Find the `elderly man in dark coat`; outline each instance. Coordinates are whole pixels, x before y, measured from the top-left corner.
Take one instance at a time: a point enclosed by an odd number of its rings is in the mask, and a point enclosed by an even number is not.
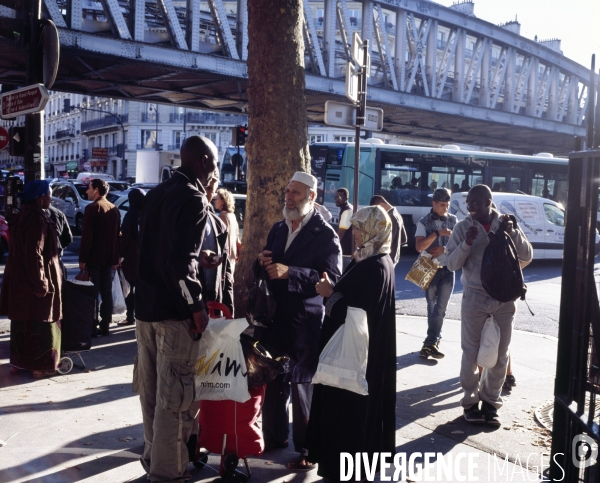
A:
[[[291,392],[293,412],[293,438],[295,450],[301,454],[300,462],[291,464],[291,469],[310,468],[310,464],[304,458],[306,454],[304,440],[309,417],[313,386],[311,382],[317,367],[319,354],[318,348],[320,331],[324,313],[323,298],[317,294],[315,286],[325,272],[335,282],[340,275],[342,266],[341,249],[337,235],[331,226],[324,221],[319,211],[314,208],[317,186],[316,178],[304,172],[296,172],[288,185],[285,197],[284,218],[273,226],[268,236],[266,245],[254,265],[256,276],[262,268],[268,272],[277,306],[273,322],[270,327],[255,331],[259,339],[274,350],[289,355],[291,368],[287,375],[279,377],[267,385],[262,415],[266,449],[287,447],[289,430],[288,404]]]

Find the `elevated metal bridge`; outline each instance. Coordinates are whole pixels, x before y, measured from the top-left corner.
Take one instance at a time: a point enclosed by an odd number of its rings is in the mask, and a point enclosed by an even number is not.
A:
[[[356,31],[370,41],[371,53],[368,105],[385,109],[384,131],[454,142],[506,148],[526,153],[545,151],[563,154],[573,149],[573,135],[584,136],[590,70],[561,55],[557,41],[539,42],[520,37],[517,22],[498,26],[472,16],[470,1],[447,8],[428,0],[319,0],[303,0],[308,122],[322,123],[325,100],[344,100],[346,63],[349,59],[352,34]],[[58,25],[62,57],[54,90],[98,96],[162,103],[235,113],[247,113],[247,0],[43,0],[45,15]],[[26,53],[18,47],[10,20],[16,18],[17,0],[0,0],[0,83],[25,84]]]

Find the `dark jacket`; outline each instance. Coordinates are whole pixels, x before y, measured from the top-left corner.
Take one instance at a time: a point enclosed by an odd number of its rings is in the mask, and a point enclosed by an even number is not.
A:
[[[112,265],[117,265],[119,260],[119,253],[118,248],[120,228],[120,214],[117,208],[103,197],[98,200],[90,204],[85,208],[79,257],[79,263],[85,263],[89,266],[98,267]]]
[[[203,296],[206,301],[214,301],[223,303],[228,307],[233,315],[233,275],[230,260],[228,255],[229,251],[229,240],[227,228],[223,221],[215,214],[211,211],[207,221],[211,223],[217,239],[217,254],[222,257],[223,261],[217,268],[216,286],[214,291],[207,289],[204,276],[204,270],[200,270],[200,278],[203,288]]]
[[[58,241],[54,224],[44,210],[32,204],[24,204],[11,223],[10,232],[9,254],[3,278],[0,299],[0,314],[7,315],[10,320],[55,322],[62,318],[61,303],[62,271],[60,267],[58,255]],[[47,294],[39,299],[34,292]]]
[[[400,258],[401,246],[407,242],[407,236],[402,217],[396,209],[393,207],[387,212],[392,222],[392,240],[390,257],[395,265],[399,262]]]
[[[50,205],[48,209],[48,213],[51,219],[54,223],[58,237],[59,245],[59,256],[62,256],[63,250],[71,244],[73,240],[72,232],[71,231],[65,214],[61,211],[54,207],[55,206]]]
[[[126,279],[130,283],[135,284],[137,276],[138,259],[139,229],[141,219],[141,215],[145,197],[145,191],[141,189],[133,189],[128,193],[129,205],[129,209],[123,219],[121,227],[121,236],[119,246],[119,255],[122,260],[121,268]]]
[[[207,216],[207,200],[205,190],[189,171],[182,167],[168,180],[161,183],[147,194],[141,224],[135,306],[136,318],[142,321],[185,320],[192,317],[192,313],[205,309],[202,294],[202,285],[199,274],[201,268],[198,262]]]
[[[302,383],[311,382],[317,367],[319,354],[318,347],[320,331],[324,313],[323,298],[316,293],[315,285],[322,276],[323,272],[327,272],[331,281],[336,282],[341,273],[342,265],[341,249],[338,236],[330,225],[325,222],[318,211],[314,210],[311,218],[292,242],[288,250],[284,252],[289,230],[284,220],[277,222],[271,229],[264,249],[272,251],[272,259],[274,263],[281,263],[289,267],[288,280],[271,280],[276,303],[276,311],[273,323],[269,328],[257,330],[259,339],[278,352],[285,353],[291,358],[289,378],[291,382]],[[254,270],[258,277],[260,267],[255,261]]]

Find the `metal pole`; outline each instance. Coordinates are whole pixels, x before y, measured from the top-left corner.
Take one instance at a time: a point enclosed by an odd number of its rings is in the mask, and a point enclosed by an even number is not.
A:
[[[44,145],[42,112],[26,115],[25,123],[26,129],[26,143],[24,157],[24,173],[25,183],[44,177],[43,155]],[[28,2],[28,8],[25,8],[25,16],[30,15],[23,20],[28,20],[30,33],[28,48],[27,71],[26,81],[28,85],[40,83],[43,81],[42,67],[39,54],[40,21],[42,9],[42,0],[33,0]]]
[[[364,124],[364,119],[366,108],[367,86],[367,77],[369,57],[368,52],[368,40],[364,40],[362,45],[363,51],[363,65],[360,66],[359,81],[359,96],[356,119],[355,146],[354,173],[353,207],[353,212],[358,211],[359,199],[359,179],[360,157],[360,134],[361,128]]]

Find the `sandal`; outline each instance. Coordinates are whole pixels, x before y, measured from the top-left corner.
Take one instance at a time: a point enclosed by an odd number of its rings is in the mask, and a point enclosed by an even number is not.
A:
[[[300,461],[289,463],[287,464],[287,468],[291,470],[311,470],[316,468],[316,464],[315,463],[311,463],[304,459],[298,460]]]

